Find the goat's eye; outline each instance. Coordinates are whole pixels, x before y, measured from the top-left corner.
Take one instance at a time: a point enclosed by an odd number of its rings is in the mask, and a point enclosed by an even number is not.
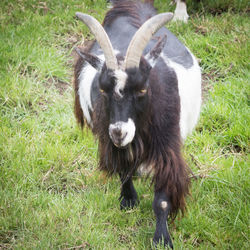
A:
[[[145,94],[147,91],[147,89],[141,89],[140,92],[141,94]]]
[[[99,88],[99,89],[101,96],[106,97],[108,96],[107,92],[105,90],[101,88]]]
[[[140,97],[144,96],[147,92],[147,91],[146,87],[145,89],[141,89],[137,92],[137,96]]]

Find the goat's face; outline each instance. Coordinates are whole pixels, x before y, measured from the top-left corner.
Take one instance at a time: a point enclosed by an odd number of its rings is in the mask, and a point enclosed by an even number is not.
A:
[[[109,70],[104,66],[99,78],[99,88],[105,107],[106,117],[109,122],[109,127],[108,132],[111,139],[115,146],[120,147],[125,147],[133,141],[136,131],[146,115],[149,101],[149,90],[148,77],[151,68],[145,60],[142,60],[139,68],[130,69],[125,71],[119,69],[114,71]]]
[[[151,69],[155,64],[166,42],[166,35],[159,40],[148,54],[143,57],[143,51],[155,32],[173,17],[172,13],[165,13],[154,16],[148,20],[137,30],[128,46],[125,57],[123,62],[119,64],[118,59],[106,32],[98,21],[94,18],[86,14],[76,13],[77,17],[81,19],[91,29],[104,53],[105,62],[100,59],[100,57],[80,51],[79,49],[76,49],[77,53],[85,60],[93,66],[100,73],[99,78],[99,88],[103,99],[106,121],[109,121],[108,133],[113,143],[118,147],[125,147],[133,141],[136,132],[143,121],[148,108],[149,98],[149,82],[148,78]]]

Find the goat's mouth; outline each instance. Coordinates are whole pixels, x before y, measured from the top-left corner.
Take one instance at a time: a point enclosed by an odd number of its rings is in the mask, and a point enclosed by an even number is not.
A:
[[[113,143],[117,148],[122,148],[120,149],[125,148],[129,145],[129,143],[125,143],[126,141],[126,139],[127,133],[124,133],[126,134],[122,137],[116,137],[112,135],[110,135],[111,139]]]
[[[119,148],[120,149],[127,149],[129,144],[125,145],[126,146],[120,145],[113,143],[115,147]]]
[[[124,148],[128,146],[133,140],[134,139],[135,131],[136,130],[135,125],[132,119],[130,118],[129,117],[127,122],[119,121],[115,123],[109,125],[109,134],[110,138],[115,146],[118,148]]]
[[[135,134],[135,125],[132,119],[130,117],[127,122],[122,122],[120,121],[109,125],[109,136],[113,143],[117,148],[125,148],[133,141]]]

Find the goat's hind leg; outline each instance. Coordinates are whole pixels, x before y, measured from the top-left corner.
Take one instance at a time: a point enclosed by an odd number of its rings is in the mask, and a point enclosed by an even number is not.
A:
[[[123,177],[123,175],[120,175],[120,178],[122,183],[120,199],[120,208],[123,209],[130,209],[137,205],[138,203],[138,197],[132,181],[132,177]]]
[[[153,208],[156,218],[156,229],[153,240],[154,244],[157,245],[163,243],[165,247],[167,245],[172,248],[173,248],[172,240],[171,239],[168,230],[167,224],[167,220],[169,213],[171,209],[171,205],[167,196],[164,191],[155,192],[155,195],[153,203]]]

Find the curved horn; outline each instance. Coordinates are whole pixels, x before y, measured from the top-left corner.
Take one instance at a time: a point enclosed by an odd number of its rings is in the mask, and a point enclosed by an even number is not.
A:
[[[173,18],[173,13],[168,12],[170,13],[163,13],[156,15],[152,17],[143,24],[137,31],[134,35],[130,43],[126,53],[124,64],[124,68],[126,69],[135,67],[139,67],[140,59],[144,49],[154,34],[156,32],[165,24]]]
[[[107,68],[114,70],[118,69],[118,66],[117,59],[114,52],[112,45],[108,36],[106,32],[100,23],[93,17],[87,14],[79,13],[81,12],[76,12],[76,17],[78,18],[87,25],[95,37],[97,41],[102,49],[103,50],[106,61]]]

